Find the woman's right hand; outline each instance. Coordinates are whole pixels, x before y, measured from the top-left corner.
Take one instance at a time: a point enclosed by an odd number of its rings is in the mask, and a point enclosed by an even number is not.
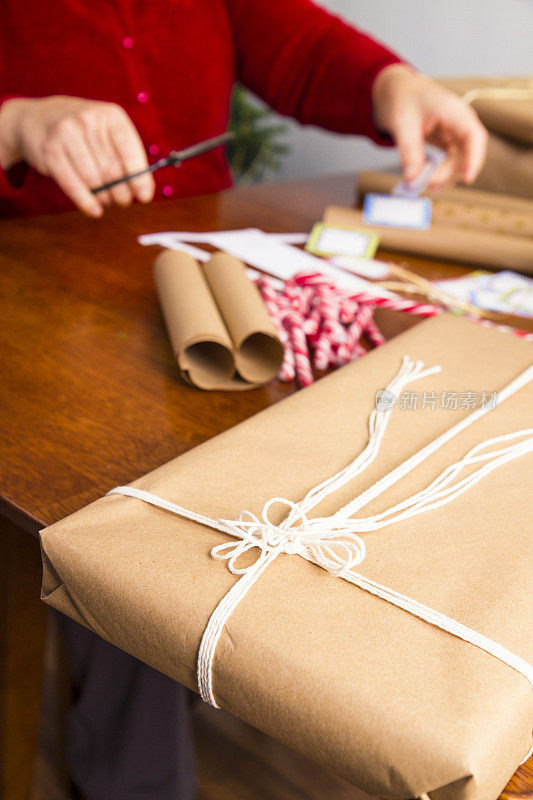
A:
[[[123,206],[130,205],[134,198],[145,204],[153,199],[155,187],[153,176],[148,174],[121,184],[97,195],[92,194],[91,189],[148,166],[145,150],[137,130],[125,110],[116,104],[65,96],[52,96],[43,98],[16,98],[5,101],[0,108],[0,166],[5,169],[23,160],[44,175],[52,177],[74,204],[89,216],[98,217],[102,215],[105,206],[114,203]]]

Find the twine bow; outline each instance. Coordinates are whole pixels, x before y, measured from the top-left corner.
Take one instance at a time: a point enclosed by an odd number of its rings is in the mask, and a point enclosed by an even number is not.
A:
[[[274,497],[266,502],[262,510],[260,519],[250,511],[242,511],[237,520],[219,520],[227,529],[230,534],[240,541],[230,541],[214,546],[211,551],[212,557],[219,560],[227,560],[229,571],[237,575],[243,575],[258,567],[269,555],[283,553],[300,556],[339,577],[364,560],[366,553],[365,544],[361,537],[351,531],[347,525],[334,526],[333,520],[310,520],[299,504],[280,497]],[[270,509],[277,504],[286,506],[290,512],[280,524],[274,525],[269,516]],[[237,566],[238,559],[246,553],[256,548],[260,550],[257,559],[252,563],[242,567]]]

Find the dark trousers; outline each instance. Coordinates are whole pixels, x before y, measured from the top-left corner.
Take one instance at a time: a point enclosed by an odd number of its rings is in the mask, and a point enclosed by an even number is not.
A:
[[[71,778],[85,800],[192,800],[196,790],[194,758],[189,716],[189,700],[187,690],[167,677],[125,653],[62,615],[58,615],[74,691],[73,702],[67,716],[65,735],[67,764]]]

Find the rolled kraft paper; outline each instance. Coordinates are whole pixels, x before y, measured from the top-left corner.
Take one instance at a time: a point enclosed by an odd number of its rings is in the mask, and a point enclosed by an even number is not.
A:
[[[200,388],[208,390],[246,390],[269,381],[278,373],[283,357],[283,348],[257,289],[247,277],[243,263],[226,254],[217,253],[203,266],[188,254],[168,250],[159,255],[154,266],[155,280],[172,346],[183,377]]]
[[[235,371],[233,353],[233,345],[200,266],[196,260],[187,254],[168,250],[158,256],[154,265],[154,273],[157,289],[173,350],[183,377],[200,388],[207,389],[225,388],[230,384]]]
[[[434,225],[428,230],[411,230],[368,225],[363,221],[361,212],[353,209],[332,206],[325,209],[324,222],[332,225],[367,229],[376,233],[380,240],[380,246],[390,250],[489,267],[516,269],[533,274],[533,240],[519,237],[480,231]]]
[[[531,745],[533,693],[527,679],[493,657],[293,555],[283,555],[267,568],[225,625],[215,655],[214,692],[224,708],[340,774],[372,796],[400,800],[430,792],[431,800],[495,800]],[[294,501],[350,462],[368,441],[368,415],[378,392],[395,375],[405,353],[429,366],[441,364],[442,372],[406,386],[419,404],[394,410],[379,453],[371,468],[314,508],[310,516],[329,516],[470,412],[461,407],[461,392],[478,403],[482,393],[501,389],[532,362],[532,344],[444,313],[420,324],[365,356],[137,480],[133,485],[212,518],[235,519],[245,508],[259,515],[266,500],[280,495]],[[135,499],[115,495],[104,497],[41,533],[44,565],[43,596],[46,602],[177,681],[195,689],[198,647],[208,619],[237,578],[209,552],[230,537]],[[368,555],[358,569],[364,576],[419,600],[487,635],[530,662],[533,658],[532,512],[531,457],[524,456],[497,469],[451,503],[364,536]],[[490,437],[531,426],[532,389],[523,389],[488,413],[364,510],[362,516],[377,513],[421,489],[474,445]],[[441,393],[458,396],[457,408],[440,404]],[[280,505],[272,519],[279,522],[286,512]],[[437,397],[436,403],[422,407],[422,397]]]
[[[533,238],[533,201],[490,192],[484,192],[463,187],[457,187],[452,189],[442,191],[437,195],[431,195],[433,203],[432,222],[443,226],[482,230],[522,237]],[[357,182],[358,194],[362,196],[370,192],[389,193],[399,180],[399,176],[392,173],[370,171],[361,173]],[[532,152],[532,173],[533,171],[533,149]]]
[[[471,105],[475,109],[483,123],[489,130],[524,143],[533,144],[533,78],[505,78],[469,76],[464,78],[449,78],[439,79],[440,84],[461,96],[467,96],[471,92],[479,92],[479,96],[472,95]],[[495,92],[491,97],[490,90],[502,90],[510,92],[507,97]],[[523,97],[512,96],[514,90],[525,92]]]
[[[494,134],[490,134],[488,144],[487,159],[484,167],[473,185],[474,188],[495,193],[511,194],[516,197],[527,198],[533,201],[533,146],[520,144]],[[533,219],[533,211],[528,215]]]
[[[236,370],[243,379],[252,383],[261,384],[269,382],[279,371],[283,358],[283,347],[277,335],[276,330],[257,288],[246,275],[243,263],[229,254],[218,252],[203,267],[204,274],[225,323],[234,346],[234,359]]]

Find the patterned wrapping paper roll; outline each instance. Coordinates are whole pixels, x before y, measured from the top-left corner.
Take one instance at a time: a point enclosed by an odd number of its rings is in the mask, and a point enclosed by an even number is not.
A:
[[[370,225],[363,222],[360,210],[331,206],[326,209],[323,222],[333,225],[369,229],[379,236],[381,248],[489,267],[517,269],[533,274],[533,237],[494,232],[489,228],[499,216],[499,226],[506,225],[501,214],[493,214],[493,203],[477,207],[475,197],[465,203],[464,197],[459,204],[442,195],[442,213],[438,211],[439,200],[435,202],[434,221],[428,230],[416,230]],[[359,184],[363,193],[369,191],[388,192],[397,180],[397,176],[380,173],[364,173],[360,176]],[[521,213],[516,217],[520,219],[519,230],[529,230],[533,218],[527,218]],[[510,212],[505,218],[513,218]]]
[[[522,238],[533,238],[533,199],[529,201],[514,197],[457,186],[453,188],[444,190],[437,195],[431,196],[433,204],[432,225],[439,225],[466,230],[483,231]],[[392,173],[372,171],[365,171],[359,175],[357,185],[360,198],[370,192],[389,193],[398,181],[398,176]]]

